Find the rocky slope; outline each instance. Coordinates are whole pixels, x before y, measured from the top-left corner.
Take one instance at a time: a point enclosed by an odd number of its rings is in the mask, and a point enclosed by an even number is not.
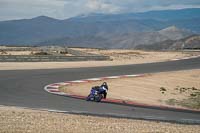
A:
[[[146,46],[148,45],[138,45],[137,44],[136,49],[154,50],[173,50],[188,49],[200,49],[200,36],[198,35],[192,35],[194,36],[190,36],[183,39],[177,40],[168,40],[161,42],[153,44]]]

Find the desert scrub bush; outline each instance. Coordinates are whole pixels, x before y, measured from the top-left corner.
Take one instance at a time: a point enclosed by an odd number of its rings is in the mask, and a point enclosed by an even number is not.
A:
[[[178,103],[181,104],[179,105],[186,107],[194,109],[200,109],[200,93],[194,96],[190,96],[188,99],[184,99]]]
[[[180,94],[190,92],[189,96],[188,97],[188,98],[181,100],[172,99],[166,100],[166,103],[169,105],[177,105],[193,109],[200,109],[200,89],[198,89],[194,87],[188,88],[184,88],[183,90],[183,87],[179,89],[176,88],[174,89],[180,92]]]
[[[169,105],[177,105],[177,102],[179,102],[175,99],[170,99],[165,102]]]
[[[46,52],[36,52],[38,53],[34,53],[34,55],[51,55]]]
[[[167,90],[166,88],[162,87],[160,87],[160,90],[163,95]]]

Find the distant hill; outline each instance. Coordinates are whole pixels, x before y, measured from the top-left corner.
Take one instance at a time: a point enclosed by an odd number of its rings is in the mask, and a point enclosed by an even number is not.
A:
[[[173,40],[180,39],[193,34],[193,33],[198,34],[200,33],[200,9],[195,9],[172,10],[158,11],[154,11],[142,13],[111,14],[92,14],[79,16],[64,20],[60,20],[44,16],[40,16],[32,19],[27,19],[8,21],[0,21],[0,44],[9,45],[48,45],[52,44],[57,45],[78,46],[82,47],[87,46],[87,47],[120,48],[133,48],[137,45],[146,45],[164,41],[167,40]]]
[[[136,49],[151,50],[172,50],[189,49],[200,49],[200,35],[192,35],[194,36],[190,36],[179,40],[166,40],[162,42],[157,43],[149,45],[139,45],[135,47]]]
[[[167,40],[175,40],[187,37],[188,36],[192,36],[190,35],[194,34],[186,30],[180,29],[174,26],[170,26],[172,27],[168,27],[159,31],[139,32],[126,33],[116,34],[109,34],[103,33],[105,34],[99,34],[91,36],[82,36],[77,38],[75,37],[67,37],[50,40],[43,42],[40,43],[40,45],[57,44],[66,44],[70,46],[75,46],[104,48],[119,48],[121,49],[134,48],[138,45],[149,45],[153,44]]]
[[[192,33],[193,35],[193,33],[187,30],[182,29],[178,28],[175,26],[172,26],[168,27],[159,31],[160,34],[166,37],[171,40],[176,40],[184,38],[191,35]]]

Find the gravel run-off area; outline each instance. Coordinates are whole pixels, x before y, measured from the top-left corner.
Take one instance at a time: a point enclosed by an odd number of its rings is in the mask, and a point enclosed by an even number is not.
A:
[[[123,119],[111,118],[97,117],[77,115],[49,112],[45,111],[41,111],[11,107],[0,106],[0,133],[40,133],[38,132],[45,133],[89,133],[93,132],[98,133],[167,133],[200,133],[200,125],[188,125],[169,123],[161,122],[145,121],[139,120]]]

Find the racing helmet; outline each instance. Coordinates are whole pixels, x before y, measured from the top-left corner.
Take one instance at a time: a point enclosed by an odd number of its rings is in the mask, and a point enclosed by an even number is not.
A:
[[[104,83],[100,86],[106,88],[108,91],[108,87],[107,82],[102,82]]]

